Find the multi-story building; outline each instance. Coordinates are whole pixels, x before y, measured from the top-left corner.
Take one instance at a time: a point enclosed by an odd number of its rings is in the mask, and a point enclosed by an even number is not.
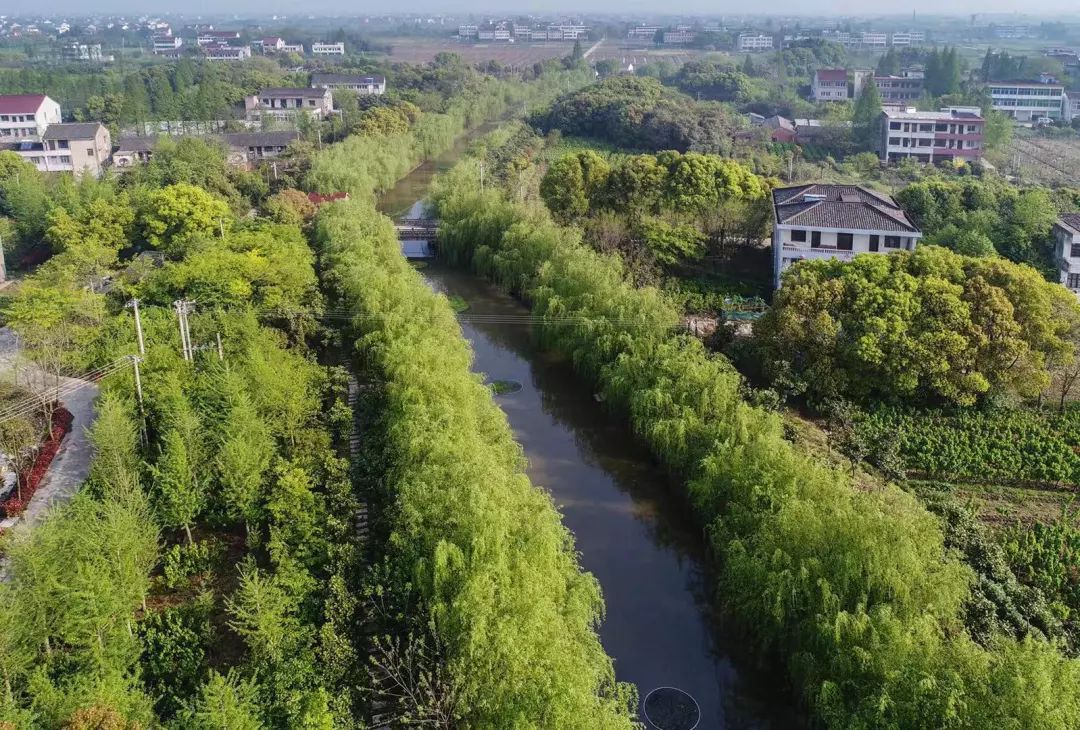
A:
[[[989,86],[993,109],[1006,114],[1020,122],[1032,122],[1042,118],[1061,119],[1064,112],[1065,92],[1065,85],[1056,82],[1024,81],[990,81]]]
[[[312,88],[332,90],[331,92],[342,89],[351,91],[361,95],[380,95],[386,92],[386,80],[384,76],[372,75],[363,75],[328,73],[312,73],[310,84]]]
[[[12,142],[19,141],[38,142],[48,126],[61,122],[61,110],[59,104],[47,96],[40,94],[25,94],[21,95],[0,95],[0,142]]]
[[[867,31],[861,34],[860,45],[869,48],[884,48],[888,46],[888,33],[874,32]]]
[[[671,30],[663,32],[662,39],[663,44],[668,45],[683,45],[691,43],[695,40],[696,35],[693,31],[681,30]]]
[[[300,55],[304,55],[304,48],[302,44],[287,44],[287,43],[281,46],[281,52],[286,53],[295,53]]]
[[[891,36],[891,45],[894,47],[908,47],[922,44],[925,40],[925,34],[921,31],[910,31],[906,32],[894,32]]]
[[[937,112],[919,111],[912,106],[903,111],[884,110],[880,118],[880,134],[878,149],[881,160],[885,162],[897,162],[907,157],[926,163],[933,163],[945,159],[975,162],[982,158],[985,122],[978,107],[950,107]]]
[[[202,46],[203,56],[208,60],[223,61],[236,61],[251,58],[252,54],[249,46],[243,46],[214,45],[216,46]]]
[[[155,34],[152,38],[153,48],[153,52],[158,55],[171,54],[176,52],[181,48],[183,41],[179,36],[173,36],[170,32],[166,34]]]
[[[342,42],[333,43],[313,42],[311,45],[311,54],[315,56],[331,56],[335,55],[340,56],[345,56],[345,44]]]
[[[920,75],[910,76],[906,73],[896,76],[874,76],[874,83],[878,91],[883,104],[906,104],[917,100],[922,97],[924,90],[924,78]]]
[[[1080,118],[1080,92],[1076,91],[1066,91],[1063,107],[1063,120],[1071,124],[1074,119]]]
[[[819,102],[832,101],[844,101],[850,98],[848,82],[848,73],[846,69],[818,69],[814,74],[811,85],[811,100]]]
[[[1054,225],[1052,231],[1055,242],[1055,256],[1059,267],[1060,282],[1073,292],[1080,295],[1080,214],[1063,214]]]
[[[268,88],[262,90],[259,94],[245,98],[245,110],[248,121],[257,121],[265,119],[284,121],[295,121],[298,114],[307,113],[318,120],[332,113],[332,97],[330,89],[316,88]]]
[[[70,61],[80,61],[95,62],[103,60],[101,44],[85,44],[76,42],[72,42],[65,45],[62,50],[62,55],[65,60]]]
[[[84,123],[50,124],[42,137],[43,163],[38,165],[39,169],[51,171],[71,171],[77,176],[88,174],[96,177],[100,176],[109,159],[111,151],[111,137],[107,128],[99,122]]]
[[[283,50],[285,45],[284,39],[279,37],[269,37],[253,42],[253,46],[257,46],[258,49],[265,53],[279,52]]]
[[[811,259],[837,259],[848,261],[860,253],[883,253],[914,249],[921,233],[895,201],[889,196],[855,185],[810,184],[798,186],[777,188],[772,191],[774,219],[773,247],[774,269],[774,286],[779,287],[783,272],[797,261]]]
[[[660,27],[655,25],[640,25],[629,29],[627,35],[627,39],[632,41],[647,42],[653,42]]]
[[[225,31],[205,30],[199,32],[196,39],[197,45],[201,47],[208,46],[225,45],[240,40],[240,31]]]
[[[477,25],[460,25],[458,28],[458,38],[477,38],[479,29]]]
[[[1025,25],[996,25],[992,27],[992,33],[995,38],[1004,39],[1013,39],[1038,38],[1038,31],[1031,26]]]
[[[774,41],[773,36],[765,34],[755,33],[740,33],[737,39],[737,50],[741,52],[756,52],[773,50]]]

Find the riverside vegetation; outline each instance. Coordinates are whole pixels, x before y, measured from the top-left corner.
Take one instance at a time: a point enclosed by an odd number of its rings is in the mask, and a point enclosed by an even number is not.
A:
[[[636,432],[665,464],[685,478],[685,492],[718,557],[718,594],[726,606],[751,626],[761,648],[784,657],[792,678],[820,722],[829,727],[1077,726],[1080,668],[1048,640],[997,633],[978,642],[965,627],[963,608],[975,577],[947,546],[941,524],[913,495],[884,484],[872,490],[857,489],[850,476],[802,453],[785,438],[781,417],[743,401],[740,376],[723,357],[708,353],[696,339],[674,333],[680,314],[655,288],[631,286],[618,259],[583,247],[579,230],[557,226],[542,208],[508,199],[500,190],[478,190],[476,162],[464,162],[440,183],[435,198],[442,224],[441,245],[450,261],[475,268],[528,301],[539,318],[540,342],[571,357],[583,376],[596,383],[608,405],[630,418]],[[562,324],[567,317],[584,318],[585,326]]]

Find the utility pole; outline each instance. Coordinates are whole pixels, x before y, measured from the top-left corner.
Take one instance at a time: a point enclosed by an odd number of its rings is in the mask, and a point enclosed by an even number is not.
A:
[[[187,361],[193,361],[193,349],[191,343],[189,326],[187,316],[190,307],[194,302],[183,300],[176,300],[174,303],[177,313],[180,332],[183,358]]]
[[[132,355],[131,360],[133,365],[135,386],[140,410],[143,408],[143,395],[139,365],[142,359],[138,356]]]
[[[484,166],[483,162],[480,162],[479,167],[479,175],[480,189],[482,193],[484,190]]]
[[[136,297],[124,304],[133,308],[134,312],[134,318],[137,335],[139,356],[145,355],[145,348],[143,331],[141,325],[141,321],[139,307],[139,301]]]
[[[216,334],[217,351],[219,356],[219,360],[223,362],[223,349],[221,336],[219,331]]]

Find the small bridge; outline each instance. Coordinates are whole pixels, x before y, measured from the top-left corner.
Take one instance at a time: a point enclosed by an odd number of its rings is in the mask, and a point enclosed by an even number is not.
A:
[[[435,256],[438,237],[439,220],[433,219],[404,218],[395,223],[395,227],[401,246],[402,253],[406,258],[413,259],[431,258]]]

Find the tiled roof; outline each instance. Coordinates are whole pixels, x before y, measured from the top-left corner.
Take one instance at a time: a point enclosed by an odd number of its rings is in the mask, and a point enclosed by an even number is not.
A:
[[[773,189],[774,214],[778,224],[825,228],[918,233],[918,229],[891,197],[854,185],[811,184],[807,185]]]
[[[816,74],[819,81],[828,81],[832,82],[847,81],[847,73],[846,69],[817,69]]]
[[[132,152],[148,152],[153,150],[157,142],[157,137],[140,136],[136,137],[125,137],[118,140],[117,145],[117,151]]]
[[[52,124],[47,127],[41,139],[48,140],[89,140],[94,139],[102,125],[98,122],[89,122],[85,123],[64,123]]]
[[[1061,214],[1058,222],[1071,229],[1076,233],[1080,233],[1080,214],[1074,213],[1069,213],[1065,214]]]
[[[0,114],[35,114],[47,97],[41,94],[24,94],[20,95],[0,95]]]
[[[254,132],[226,133],[217,136],[226,144],[235,147],[253,147],[286,146],[291,142],[300,138],[300,133],[296,131],[273,131],[269,132]]]
[[[376,84],[385,84],[385,77],[376,75],[360,75],[328,73],[313,73],[311,79],[311,84],[316,85],[326,83]]]

